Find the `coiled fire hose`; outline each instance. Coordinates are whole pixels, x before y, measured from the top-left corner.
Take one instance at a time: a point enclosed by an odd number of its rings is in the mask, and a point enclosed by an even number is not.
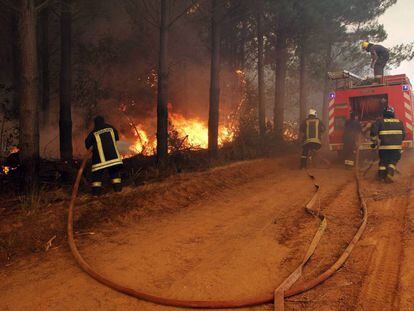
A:
[[[363,220],[356,234],[344,252],[331,267],[317,277],[311,280],[301,282],[296,284],[297,280],[301,277],[303,268],[314,252],[327,225],[326,218],[318,212],[313,209],[318,199],[320,186],[314,183],[316,190],[312,198],[306,206],[306,211],[311,214],[321,219],[320,227],[314,237],[302,262],[299,266],[277,289],[261,296],[250,298],[235,300],[207,301],[183,300],[167,298],[149,294],[145,292],[128,287],[118,283],[110,278],[99,273],[84,260],[77,247],[74,239],[73,224],[73,212],[80,183],[90,152],[83,159],[74,184],[69,206],[67,232],[70,249],[73,256],[83,271],[96,280],[114,290],[136,298],[157,304],[176,307],[197,308],[211,309],[232,308],[246,307],[275,302],[275,310],[284,310],[284,298],[293,296],[309,290],[320,284],[333,275],[346,261],[365,229],[367,222],[367,207],[360,186],[360,180],[358,172],[356,172],[356,178],[359,197],[363,214]],[[310,173],[309,178],[315,179]]]

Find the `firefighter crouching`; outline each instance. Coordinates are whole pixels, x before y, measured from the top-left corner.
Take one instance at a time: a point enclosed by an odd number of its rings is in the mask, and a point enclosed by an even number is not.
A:
[[[355,164],[355,154],[358,143],[362,130],[360,123],[357,117],[354,112],[351,112],[350,117],[345,123],[344,132],[344,145],[343,149],[344,163],[346,168],[353,168]]]
[[[379,179],[386,182],[392,182],[394,174],[396,169],[396,165],[401,158],[402,144],[405,137],[405,130],[403,124],[400,120],[395,118],[394,108],[390,107],[385,107],[383,115],[383,119],[379,119],[372,125],[371,132],[372,148],[376,148],[378,146],[380,159],[378,175]]]
[[[85,141],[85,145],[87,149],[93,148],[92,162],[92,166],[91,170],[92,174],[92,194],[96,196],[102,194],[102,181],[105,171],[108,171],[114,191],[119,192],[122,190],[122,182],[120,172],[123,164],[122,159],[118,150],[116,142],[120,139],[117,131],[113,126],[106,124],[104,118],[98,115],[94,120],[94,129],[87,137]]]
[[[302,148],[302,154],[301,158],[300,167],[302,169],[307,167],[307,163],[311,152],[315,151],[320,149],[322,144],[321,139],[321,134],[325,131],[325,127],[322,122],[322,121],[317,118],[316,110],[310,108],[309,114],[306,120],[304,120],[300,127],[300,132],[302,139],[303,143]]]

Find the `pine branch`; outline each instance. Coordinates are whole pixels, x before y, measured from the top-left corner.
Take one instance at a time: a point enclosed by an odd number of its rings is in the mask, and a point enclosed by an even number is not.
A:
[[[40,4],[36,7],[36,11],[39,12],[40,12],[47,7],[53,2],[55,1],[53,0],[44,0],[43,3]]]
[[[192,1],[192,3],[188,6],[180,13],[175,17],[172,19],[168,25],[168,29],[170,27],[183,16],[187,13],[190,9],[199,4],[199,1]]]

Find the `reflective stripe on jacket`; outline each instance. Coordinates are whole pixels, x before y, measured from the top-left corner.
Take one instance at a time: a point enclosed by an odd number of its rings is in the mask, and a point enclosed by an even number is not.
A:
[[[92,172],[107,168],[113,166],[118,165],[122,165],[122,158],[118,150],[116,143],[119,139],[117,131],[111,126],[106,124],[103,128],[99,129],[94,129],[88,136],[85,141],[85,145],[87,149],[93,146],[92,167]]]
[[[318,118],[314,117],[309,117],[301,124],[301,128],[300,130],[303,136],[303,143],[305,144],[310,143],[314,143],[321,144],[321,138],[322,134],[325,130],[325,126],[323,124]]]
[[[405,137],[405,129],[403,124],[400,120],[393,118],[384,118],[376,121],[373,125],[371,129],[371,139],[375,142],[379,141],[379,150],[398,150],[402,149],[402,143]]]

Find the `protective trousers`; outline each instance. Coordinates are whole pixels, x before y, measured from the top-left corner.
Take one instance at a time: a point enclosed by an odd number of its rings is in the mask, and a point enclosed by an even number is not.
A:
[[[396,166],[401,157],[401,150],[379,150],[379,157],[380,159],[378,175],[381,180],[393,181],[394,173],[395,175]]]
[[[122,181],[120,171],[122,167],[122,166],[118,165],[107,168],[99,170],[92,172],[92,195],[100,195],[102,192],[103,187],[102,186],[102,181],[104,176],[105,170],[106,172],[107,170],[111,180],[111,183],[115,192],[119,192],[122,191]]]
[[[378,82],[380,83],[383,81],[380,81],[384,75],[384,69],[387,63],[388,59],[384,59],[380,58],[375,62],[374,67],[374,75],[376,79],[380,79],[379,80]]]
[[[310,142],[311,143],[307,143],[302,146],[302,153],[301,157],[300,168],[302,169],[307,167],[307,163],[310,156],[311,152],[319,150],[321,148],[321,144]]]

